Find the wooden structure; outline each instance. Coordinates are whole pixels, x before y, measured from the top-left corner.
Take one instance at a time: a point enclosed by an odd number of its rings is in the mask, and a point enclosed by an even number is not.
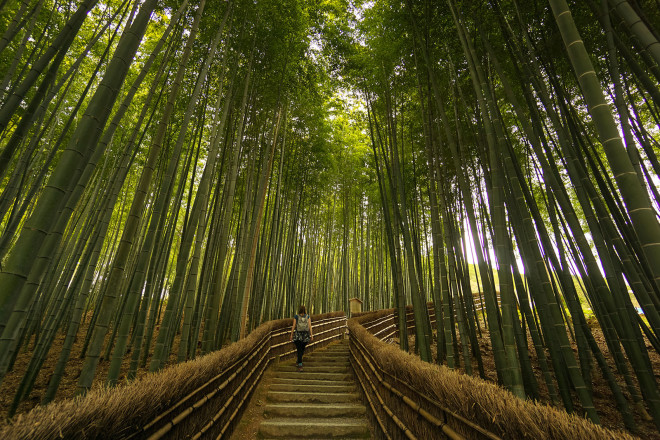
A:
[[[363,301],[357,298],[353,298],[349,299],[349,304],[350,316],[354,313],[358,313],[362,312],[362,307]]]

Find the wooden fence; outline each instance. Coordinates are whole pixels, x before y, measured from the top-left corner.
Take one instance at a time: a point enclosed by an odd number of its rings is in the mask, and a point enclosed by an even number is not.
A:
[[[8,425],[0,429],[0,439],[16,439],[47,440],[56,439],[81,440],[93,438],[114,439],[190,439],[207,438],[214,439],[229,438],[248,401],[264,372],[271,362],[296,356],[295,346],[289,340],[292,319],[283,319],[264,323],[243,339],[220,350],[184,363],[171,366],[157,373],[146,375],[123,386],[93,389],[84,397],[59,401],[18,416]],[[322,347],[337,339],[344,338],[346,333],[346,316],[342,311],[313,316],[315,341],[307,346],[312,350]]]
[[[365,397],[369,405],[379,438],[390,439],[404,438],[408,439],[447,438],[458,440],[469,438],[495,440],[499,437],[451,411],[438,402],[419,391],[399,377],[384,370],[374,358],[367,346],[368,342],[358,336],[357,325],[382,341],[398,336],[394,309],[371,313],[372,317],[365,313],[361,318],[351,320],[350,344],[351,362]],[[414,320],[411,310],[407,310],[408,332],[414,332]],[[429,303],[429,314],[434,317],[433,304]]]
[[[291,323],[290,319],[264,335],[254,348],[206,383],[184,397],[178,402],[160,414],[129,438],[155,440],[166,438],[189,438],[195,440],[202,438],[227,438],[240,418],[245,405],[270,363],[276,360],[284,360],[296,355],[296,348],[289,342]],[[346,330],[346,316],[326,317],[320,315],[312,317],[315,341],[306,346],[311,350],[322,347],[337,339],[342,338]]]
[[[399,337],[398,332],[396,309],[388,309],[380,312],[382,316],[366,324],[370,332],[380,339],[385,340],[395,337]],[[407,330],[409,335],[414,334],[415,326],[413,309],[410,305],[406,307],[406,314]],[[476,313],[483,315],[485,307],[482,300],[483,296],[476,294],[473,297],[473,305]],[[434,306],[434,302],[428,302],[427,305],[429,319],[433,330],[437,330],[437,326]],[[372,315],[376,312],[363,312],[361,313],[354,313],[352,317],[358,317],[370,314]],[[500,300],[498,295],[497,300],[499,306]],[[372,333],[372,329],[376,329]],[[387,312],[383,314],[381,312]]]
[[[521,400],[501,387],[474,377],[456,372],[445,367],[422,362],[418,357],[402,352],[395,344],[384,342],[397,335],[395,311],[391,309],[364,313],[348,321],[350,358],[361,389],[370,409],[369,414],[378,439],[464,439],[493,440],[503,438],[558,439],[572,440],[576,438],[593,440],[633,438],[623,432],[604,429],[583,418],[548,406]],[[430,303],[429,314],[434,313]]]
[[[387,340],[395,337],[399,337],[398,330],[396,309],[389,309],[376,312],[365,312],[358,314],[353,314],[354,317],[365,316],[372,316],[369,320],[363,324],[368,331],[381,340]],[[411,306],[407,306],[406,311],[407,330],[409,335],[414,334],[415,327],[414,316]],[[432,328],[436,330],[436,323],[434,307],[432,302],[427,303],[428,312]]]

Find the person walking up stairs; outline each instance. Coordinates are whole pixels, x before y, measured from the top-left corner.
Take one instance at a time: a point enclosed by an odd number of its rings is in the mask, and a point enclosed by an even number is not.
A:
[[[304,371],[296,371],[296,367],[291,362],[283,363],[277,367],[267,395],[264,417],[259,429],[260,438],[273,439],[282,438],[347,439],[372,438],[366,414],[366,409],[358,392],[354,376],[350,369],[348,340],[345,340],[312,353],[306,357]]]

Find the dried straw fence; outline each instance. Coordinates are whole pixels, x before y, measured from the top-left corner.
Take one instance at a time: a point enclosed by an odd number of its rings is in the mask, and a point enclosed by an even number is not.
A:
[[[603,429],[580,417],[543,405],[521,400],[502,388],[477,378],[455,372],[443,366],[426,363],[390,344],[383,342],[397,333],[393,309],[361,314],[348,321],[350,336],[351,361],[361,387],[370,408],[370,416],[378,438],[387,439],[434,439],[439,438],[462,439],[569,439],[592,440],[631,438],[628,434]]]
[[[395,309],[376,312],[369,312],[353,313],[351,317],[357,317],[365,315],[372,315],[378,312],[380,317],[367,325],[377,328],[380,333],[376,334],[376,331],[369,331],[379,338],[383,340],[393,337],[398,337],[398,329]],[[411,304],[406,307],[406,318],[408,334],[410,335],[414,334],[415,324],[414,319],[414,315]],[[428,313],[431,325],[434,330],[437,329],[435,315],[434,302],[427,302]],[[480,297],[475,295],[473,299],[474,309],[477,313],[481,313],[485,308]],[[498,305],[500,300],[498,296]]]
[[[289,341],[290,319],[265,322],[242,340],[223,349],[197,359],[170,367],[156,374],[151,374],[121,387],[93,389],[84,397],[71,399],[36,408],[27,414],[18,416],[13,423],[0,431],[0,439],[129,439],[228,438],[246,405],[245,404],[271,361],[295,356],[295,347]],[[343,337],[346,327],[345,312],[334,312],[313,316],[315,340],[309,347],[313,349],[325,346],[333,340]]]

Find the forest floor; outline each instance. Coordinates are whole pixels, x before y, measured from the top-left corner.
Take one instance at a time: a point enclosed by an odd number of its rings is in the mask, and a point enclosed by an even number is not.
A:
[[[621,416],[617,409],[610,389],[596,364],[592,370],[592,382],[594,402],[603,426],[617,430],[625,430]],[[49,354],[32,391],[27,399],[20,403],[17,414],[24,413],[39,405],[56,364],[64,339],[65,334],[59,333],[52,345]],[[75,397],[77,381],[81,371],[84,359],[80,357],[89,320],[82,325],[54,401]],[[0,426],[7,423],[5,416],[22,378],[21,372],[25,371],[30,361],[32,344],[28,350],[24,349],[18,354],[13,370],[6,375],[0,386]],[[488,332],[482,324],[482,334],[479,340],[481,354],[483,361],[486,380],[497,383],[497,376]],[[650,439],[660,439],[660,433],[651,420],[645,420],[638,410],[633,410],[638,429],[635,434],[641,438]],[[530,359],[539,385],[540,399],[541,403],[550,404],[550,400],[531,340],[529,344]],[[101,360],[93,387],[100,387],[104,385],[110,361]],[[660,380],[660,357],[648,343],[649,353],[655,376]],[[606,357],[608,352],[602,332],[597,327],[592,329],[595,338]],[[629,401],[632,401],[626,387],[623,377],[617,374],[612,360],[608,359],[610,366]],[[125,372],[129,369],[130,353],[125,356],[119,383],[126,382]],[[169,364],[176,364],[177,350],[179,340],[178,336],[174,342]],[[479,376],[476,359],[472,357],[473,375]],[[139,369],[137,373],[138,377],[148,374],[148,361],[147,367]],[[456,370],[465,374],[463,359],[460,355],[460,365]],[[575,412],[579,414],[581,409],[578,399],[574,398]],[[411,351],[414,351],[415,341],[414,336],[409,336]],[[433,360],[437,359],[437,347],[432,343]],[[398,339],[391,339],[389,343],[398,344]],[[577,353],[577,347],[573,343],[573,350]],[[459,354],[461,347],[459,342]]]
[[[619,430],[646,439],[660,439],[660,433],[650,417],[646,417],[630,403],[631,407],[638,430],[632,433],[626,429],[621,415],[616,406],[612,391],[594,360],[592,371],[592,384],[594,404],[600,418],[601,425],[613,430]],[[488,331],[481,321],[481,336],[478,337],[485,376],[485,380],[497,384],[497,374]],[[539,387],[540,403],[554,406],[558,409],[563,410],[561,402],[556,405],[552,405],[532,341],[530,336],[528,343],[530,359]],[[603,352],[614,375],[628,402],[633,402],[627,389],[624,378],[616,372],[614,361],[608,357],[609,353],[604,336],[600,328],[591,328],[594,337]],[[647,340],[647,348],[656,379],[660,379],[660,356]],[[462,347],[459,341],[457,354],[455,356],[458,365],[456,370],[465,375],[465,367],[462,355]],[[572,392],[573,396],[574,413],[582,415],[582,408],[576,394]],[[479,376],[476,357],[471,356],[472,376]],[[409,335],[409,349],[412,354],[416,352],[414,335]],[[435,342],[431,345],[433,360],[437,363],[437,346]],[[394,338],[387,341],[392,344],[399,344],[399,338]],[[573,351],[577,354],[577,346],[573,341],[572,346]],[[551,366],[551,359],[548,355],[547,361]]]
[[[82,370],[84,359],[81,355],[91,316],[90,314],[81,325],[68,362],[53,402],[75,397],[77,389],[77,382]],[[25,413],[39,405],[46,391],[48,384],[57,364],[66,334],[59,331],[52,344],[45,362],[36,380],[30,395],[19,404],[16,414]],[[23,376],[30,362],[33,346],[32,342],[27,348],[23,347],[17,357],[12,370],[5,376],[0,385],[0,426],[7,424],[6,414],[12,404],[16,391],[19,387]],[[92,388],[104,386],[110,364],[109,359],[102,358],[99,363]],[[119,386],[127,381],[126,374],[128,372],[131,359],[131,352],[124,356],[120,376],[117,382]],[[180,336],[176,335],[167,365],[176,364]],[[145,368],[139,368],[135,377],[141,377],[148,374],[150,357],[148,357]]]
[[[230,438],[232,440],[251,440],[257,438],[259,429],[261,422],[265,419],[264,412],[267,400],[267,396],[270,385],[275,376],[275,372],[273,368],[268,368],[264,374],[259,385],[256,388],[248,403],[244,413],[243,413]],[[290,361],[292,371],[295,368],[292,361]]]

